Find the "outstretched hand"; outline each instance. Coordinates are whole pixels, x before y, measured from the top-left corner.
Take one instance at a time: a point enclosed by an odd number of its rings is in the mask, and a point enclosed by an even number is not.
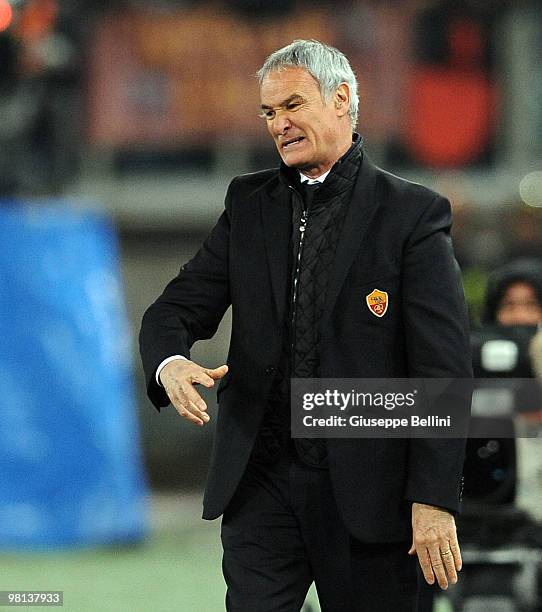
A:
[[[228,366],[224,365],[213,369],[205,368],[189,360],[179,359],[170,362],[164,366],[159,375],[160,380],[171,402],[181,416],[201,427],[210,420],[205,402],[195,389],[195,384],[200,384],[208,388],[214,387],[215,381],[220,379],[228,372]]]

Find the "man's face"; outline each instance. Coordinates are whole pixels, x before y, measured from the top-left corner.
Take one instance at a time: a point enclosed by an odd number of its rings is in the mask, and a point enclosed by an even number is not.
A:
[[[496,315],[497,322],[501,325],[505,326],[522,325],[537,325],[542,323],[542,307],[539,303],[534,288],[526,282],[515,282],[507,288],[497,310]]]
[[[317,81],[305,69],[293,67],[271,72],[263,81],[260,90],[262,115],[266,120],[268,130],[273,138],[279,154],[286,165],[297,168],[309,176],[318,176],[330,169],[333,165],[348,149],[351,143],[351,130],[347,113],[349,100],[348,87],[345,83],[339,87],[335,96],[326,104],[322,98]]]

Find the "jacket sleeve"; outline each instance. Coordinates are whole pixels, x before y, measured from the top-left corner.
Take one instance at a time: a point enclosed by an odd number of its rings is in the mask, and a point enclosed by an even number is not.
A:
[[[195,341],[212,337],[230,303],[229,278],[229,238],[231,205],[233,198],[235,179],[228,188],[225,204],[225,210],[197,253],[189,262],[182,266],[180,272],[166,287],[162,294],[145,312],[139,337],[140,350],[147,386],[148,396],[157,409],[169,404],[169,399],[163,388],[156,383],[155,373],[160,363],[168,357],[177,354],[190,358],[190,350]]]
[[[451,217],[450,203],[438,195],[424,210],[406,244],[403,261],[403,309],[409,376],[413,378],[433,378],[468,379],[472,377],[468,319],[459,269],[453,253],[450,235]],[[407,500],[441,506],[453,512],[459,511],[462,483],[462,475],[466,439],[421,439],[412,438],[409,447],[407,484],[405,494]],[[466,397],[453,406],[454,413],[467,418],[470,411],[470,398]]]

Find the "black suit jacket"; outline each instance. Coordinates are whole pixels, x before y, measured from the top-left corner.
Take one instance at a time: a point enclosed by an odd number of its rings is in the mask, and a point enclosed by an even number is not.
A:
[[[332,267],[321,326],[321,377],[337,378],[420,377],[467,378],[472,375],[466,310],[458,268],[454,258],[449,233],[451,218],[449,202],[431,190],[401,179],[376,167],[364,156]],[[287,302],[291,218],[290,191],[276,169],[237,177],[230,183],[225,202],[225,211],[198,252],[145,313],[139,342],[151,400],[157,408],[170,403],[163,389],[157,385],[154,376],[160,362],[174,353],[189,357],[193,342],[213,336],[227,307],[232,304],[232,333],[228,359],[229,371],[218,387],[219,406],[216,435],[205,495],[203,518],[213,519],[221,515],[234,493],[244,471],[262,418],[281,352],[284,310]],[[340,514],[354,536],[366,541],[396,541],[410,537],[410,502],[417,501],[441,506],[454,511],[458,510],[465,441],[446,439],[328,439],[329,469]],[[369,310],[364,299],[375,288],[388,292],[389,306],[385,317],[377,318]]]

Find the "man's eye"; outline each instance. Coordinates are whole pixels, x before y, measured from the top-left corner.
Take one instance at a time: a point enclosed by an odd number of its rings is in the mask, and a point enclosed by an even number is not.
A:
[[[287,105],[287,110],[294,110],[300,106],[300,103],[298,102],[292,102]]]
[[[276,114],[274,110],[265,110],[261,112],[259,116],[267,120],[271,120],[275,117],[275,113]]]

